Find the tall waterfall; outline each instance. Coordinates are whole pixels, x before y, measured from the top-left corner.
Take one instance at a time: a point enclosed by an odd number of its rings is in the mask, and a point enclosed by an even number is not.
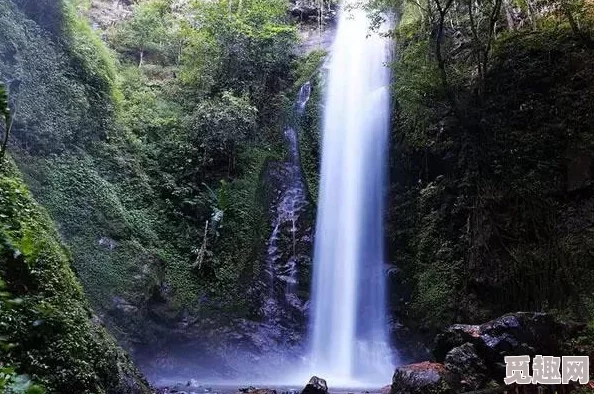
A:
[[[314,253],[313,313],[311,324],[313,370],[332,384],[387,384],[392,374],[392,358],[387,333],[384,268],[383,225],[385,172],[390,110],[388,55],[389,47],[387,40],[376,33],[370,32],[370,23],[364,10],[343,8],[331,54],[328,83],[325,100],[324,129],[320,189]],[[345,6],[358,1],[346,0]]]

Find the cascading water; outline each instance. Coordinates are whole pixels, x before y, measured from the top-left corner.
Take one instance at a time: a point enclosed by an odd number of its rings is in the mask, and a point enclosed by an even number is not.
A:
[[[288,159],[284,162],[278,164],[278,169],[282,183],[278,192],[279,194],[274,205],[272,231],[267,244],[267,262],[268,292],[264,313],[269,323],[281,322],[284,316],[291,315],[295,309],[301,315],[303,307],[302,302],[295,293],[298,282],[298,263],[296,248],[299,218],[303,210],[308,204],[305,185],[300,165],[296,124],[290,124],[285,127],[284,133],[289,153]],[[311,86],[308,81],[301,88],[298,95],[293,113],[295,118],[293,123],[300,118],[303,113],[311,92]],[[280,236],[290,237],[289,250],[287,254],[287,245],[279,245]]]
[[[376,33],[370,33],[370,22],[364,9],[342,9],[331,55],[328,83],[325,100],[323,145],[320,188],[314,255],[314,270],[312,296],[313,312],[311,324],[313,371],[335,385],[386,384],[390,380],[394,360],[390,349],[387,332],[385,296],[383,228],[385,160],[389,125],[389,70],[386,64],[389,48],[387,40]],[[346,6],[355,5],[356,0],[346,0]]]

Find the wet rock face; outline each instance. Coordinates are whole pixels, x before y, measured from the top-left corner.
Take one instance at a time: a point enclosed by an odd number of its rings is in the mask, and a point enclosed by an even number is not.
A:
[[[450,380],[449,373],[443,364],[430,362],[420,362],[422,363],[411,364],[403,366],[397,368],[393,376],[391,394],[427,394],[448,393],[452,392],[448,383]]]
[[[315,224],[315,217],[314,207],[308,199],[306,186],[298,163],[270,161],[266,165],[261,189],[265,197],[265,206],[269,206],[270,226],[271,233],[266,246],[266,255],[262,257],[265,262],[258,293],[264,297],[260,311],[264,321],[272,321],[284,327],[289,327],[297,332],[303,331],[306,321],[306,308],[307,298],[302,295],[309,293],[311,272],[311,256],[313,248],[313,231]]]
[[[336,2],[331,0],[320,1],[318,0],[291,0],[291,3],[289,11],[292,16],[299,19],[299,21],[308,23],[325,24],[333,23],[336,18]]]
[[[297,49],[298,55],[306,55],[312,51],[321,49],[325,50],[329,50],[332,44],[336,29],[337,13],[337,2],[332,0],[291,0],[288,12],[291,17],[295,20],[299,27],[300,43]]]
[[[313,376],[305,387],[300,394],[328,394],[327,382],[323,379],[316,376]]]

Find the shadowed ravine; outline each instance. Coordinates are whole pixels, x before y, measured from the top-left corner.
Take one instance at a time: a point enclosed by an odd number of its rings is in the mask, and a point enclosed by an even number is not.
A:
[[[586,394],[594,388],[593,372],[570,385],[536,384],[553,366],[539,357],[594,357],[594,0],[6,0],[0,1],[0,393],[203,394],[445,394],[491,392]],[[510,388],[505,356],[528,356],[534,384]]]

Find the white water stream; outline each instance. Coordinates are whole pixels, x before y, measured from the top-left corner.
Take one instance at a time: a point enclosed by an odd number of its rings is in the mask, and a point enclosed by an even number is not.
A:
[[[330,385],[355,386],[366,384],[388,384],[391,378],[393,362],[387,333],[384,267],[384,235],[383,231],[384,193],[389,126],[390,100],[389,92],[390,74],[386,62],[390,53],[387,39],[369,31],[369,20],[364,10],[344,8],[355,0],[346,0],[341,12],[335,40],[332,49],[325,103],[322,161],[314,256],[314,280],[312,292],[311,346],[312,372],[328,380]]]

